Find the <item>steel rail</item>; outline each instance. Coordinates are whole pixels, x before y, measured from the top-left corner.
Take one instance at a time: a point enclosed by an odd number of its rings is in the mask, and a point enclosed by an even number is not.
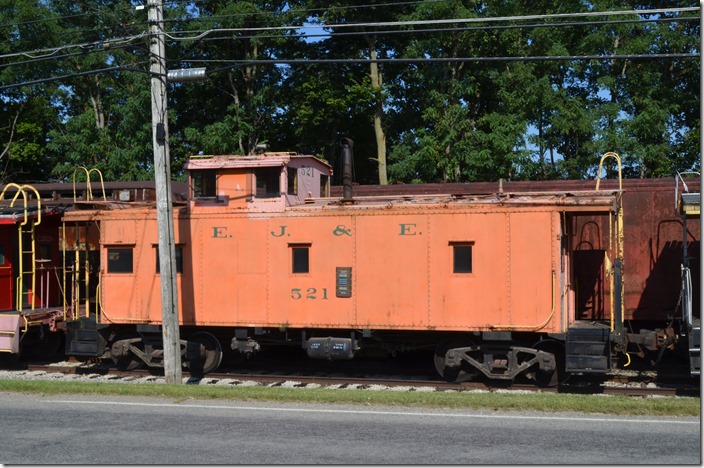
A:
[[[407,387],[411,390],[424,389],[432,389],[436,391],[455,391],[459,392],[482,391],[499,393],[510,392],[522,392],[593,395],[616,395],[633,397],[678,396],[701,397],[701,389],[684,381],[680,383],[674,381],[664,386],[651,386],[655,383],[620,376],[603,382],[592,382],[582,379],[574,384],[566,383],[556,387],[541,388],[529,383],[505,383],[485,381],[475,381],[455,383],[438,380],[426,380],[395,378],[371,378],[263,373],[210,373],[204,376],[191,375],[187,383],[203,385],[229,385],[236,386],[246,382],[253,382],[263,386],[305,388],[312,386],[319,388],[358,389],[362,390],[381,387],[396,388]],[[133,382],[140,379],[155,381],[164,378],[161,374],[145,369],[138,369],[131,371],[120,371],[108,366],[94,365],[65,366],[38,364],[27,364],[27,371],[36,372],[57,373],[80,376],[110,376],[116,381]]]

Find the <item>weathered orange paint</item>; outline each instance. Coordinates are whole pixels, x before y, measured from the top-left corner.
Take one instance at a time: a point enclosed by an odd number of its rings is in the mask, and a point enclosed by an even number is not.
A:
[[[188,168],[221,167],[217,197],[206,200],[191,199],[187,207],[174,209],[175,243],[183,249],[183,271],[177,275],[181,324],[191,325],[251,327],[468,331],[535,331],[543,333],[562,333],[575,318],[571,255],[560,239],[575,215],[607,213],[615,200],[612,192],[565,195],[480,196],[456,199],[447,196],[358,198],[352,206],[319,197],[314,179],[304,182],[296,196],[286,194],[287,169],[309,167],[317,174],[330,175],[329,167],[313,157],[276,156],[267,161],[266,157],[198,162],[202,166]],[[156,271],[157,226],[154,208],[101,211],[101,295],[104,322],[158,324],[161,320],[159,277]],[[275,199],[257,199],[253,195],[254,180],[251,170],[269,164],[281,166],[281,196]],[[107,248],[133,246],[133,273],[107,273]],[[472,245],[472,273],[453,273],[453,248],[455,244]],[[336,267],[352,268],[352,297],[336,297]],[[292,249],[296,245],[309,247],[309,273],[292,273]],[[68,221],[82,219],[81,212],[65,213]]]

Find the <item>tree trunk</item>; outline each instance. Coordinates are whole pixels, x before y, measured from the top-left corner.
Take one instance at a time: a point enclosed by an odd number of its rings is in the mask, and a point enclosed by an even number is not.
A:
[[[90,97],[94,113],[96,129],[101,130],[105,128],[105,116],[103,107],[100,80],[96,74],[94,81],[95,86],[92,90]]]
[[[372,61],[370,65],[370,74],[371,82],[375,98],[375,106],[373,118],[376,143],[377,147],[378,177],[379,185],[388,185],[387,172],[386,149],[386,137],[382,126],[383,108],[382,76],[377,63]],[[367,38],[370,48],[370,56],[372,60],[377,60],[377,53],[372,38]]]

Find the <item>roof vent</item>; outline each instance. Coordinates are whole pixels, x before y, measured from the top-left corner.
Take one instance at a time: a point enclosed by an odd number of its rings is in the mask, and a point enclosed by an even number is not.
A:
[[[257,154],[261,154],[266,153],[269,149],[269,145],[264,143],[260,144],[258,144],[255,146],[254,153]]]

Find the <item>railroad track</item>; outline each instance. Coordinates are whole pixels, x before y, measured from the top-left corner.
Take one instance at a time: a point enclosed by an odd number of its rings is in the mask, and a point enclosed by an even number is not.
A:
[[[540,388],[531,383],[515,382],[511,384],[498,382],[475,381],[456,383],[439,380],[421,380],[412,378],[390,377],[358,377],[289,374],[285,373],[236,373],[210,373],[203,377],[193,376],[188,377],[187,383],[202,385],[257,385],[273,387],[309,388],[388,389],[414,391],[447,391],[468,392],[472,391],[505,392],[517,392],[620,395],[635,397],[674,396],[700,397],[701,389],[690,381],[685,383],[669,382],[664,385],[658,385],[649,379],[618,376],[605,381],[596,381],[592,378],[580,376],[558,387]],[[138,369],[131,371],[120,371],[106,365],[65,365],[27,364],[26,372],[71,375],[105,379],[117,382],[158,382],[164,377],[147,369]],[[184,371],[184,377],[189,375]]]

